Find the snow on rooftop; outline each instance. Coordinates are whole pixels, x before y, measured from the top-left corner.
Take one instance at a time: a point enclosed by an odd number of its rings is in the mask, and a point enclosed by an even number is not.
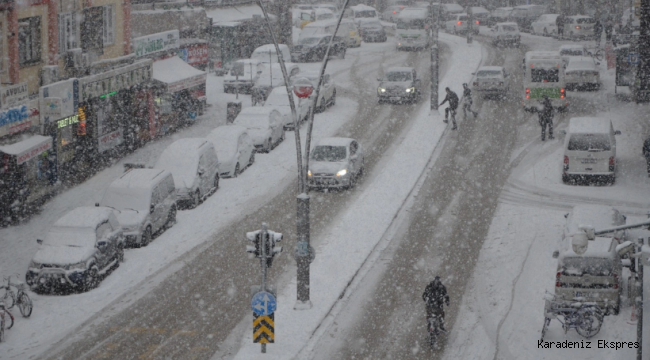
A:
[[[264,17],[260,7],[256,5],[252,6],[240,6],[229,8],[220,8],[208,10],[206,12],[207,17],[212,18],[214,24],[229,23],[247,20],[251,19],[255,16]],[[269,14],[269,19],[275,19],[276,15]]]
[[[570,119],[569,124],[569,134],[582,133],[609,133],[611,126],[611,122],[609,119],[593,117],[575,117]]]
[[[206,74],[205,72],[197,69],[188,64],[177,56],[176,56],[162,60],[158,60],[153,63],[153,78],[164,83],[170,84],[190,78]]]

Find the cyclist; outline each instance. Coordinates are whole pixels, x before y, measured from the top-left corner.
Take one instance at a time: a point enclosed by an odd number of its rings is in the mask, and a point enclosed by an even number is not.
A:
[[[459,99],[456,93],[450,90],[449,87],[446,87],[445,90],[447,94],[443,102],[438,106],[442,106],[445,102],[449,102],[449,107],[445,109],[445,118],[443,121],[448,124],[449,113],[451,113],[452,123],[453,125],[452,130],[457,130],[457,125],[455,117],[456,111],[459,103]]]
[[[474,116],[474,118],[476,118],[478,114],[478,112],[471,109],[471,105],[473,104],[471,93],[471,89],[469,88],[467,83],[463,83],[463,89],[464,87],[463,96],[464,99],[463,110],[465,118],[467,116],[466,113],[468,109]]]
[[[432,282],[428,284],[422,296],[425,303],[427,315],[427,320],[433,316],[439,317],[440,321],[440,330],[446,332],[444,325],[444,315],[443,303],[445,303],[448,307],[450,302],[446,287],[441,282],[439,276],[435,276],[435,278]]]

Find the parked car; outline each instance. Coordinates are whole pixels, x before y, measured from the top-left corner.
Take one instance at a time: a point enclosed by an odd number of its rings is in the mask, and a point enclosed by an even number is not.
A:
[[[315,111],[318,112],[323,112],[329,106],[335,105],[336,101],[336,85],[334,80],[329,73],[324,73],[323,79],[319,93],[319,99],[318,99]],[[301,73],[299,77],[308,79],[313,84],[314,90],[318,83],[320,72],[307,72]],[[310,104],[313,104],[313,99],[316,94],[315,89],[309,97]]]
[[[559,52],[565,67],[569,64],[570,57],[583,57],[590,56],[590,52],[582,44],[565,44],[560,46]]]
[[[543,14],[547,13],[547,7],[542,5],[522,5],[514,7],[508,18],[508,21],[517,23],[521,31],[527,32],[531,30],[531,24],[539,18]]]
[[[248,129],[248,133],[257,152],[269,152],[284,140],[285,136],[283,115],[277,109],[270,107],[249,107],[243,109],[238,115],[234,122],[235,125],[239,125]]]
[[[378,19],[370,18],[372,19],[360,19],[359,24],[359,32],[362,37],[363,41],[368,42],[387,42],[387,35],[384,27]]]
[[[450,33],[455,34],[460,34],[467,33],[468,29],[469,20],[469,16],[465,13],[455,15],[449,20],[445,22],[445,30]],[[479,31],[478,22],[476,19],[472,27],[472,32],[477,35]]]
[[[275,108],[282,114],[283,120],[283,125],[285,130],[294,130],[295,124],[292,114],[286,87],[284,85],[273,89],[266,101],[263,107]],[[289,88],[293,98],[299,123],[307,120],[309,113],[311,102],[307,99],[299,99],[295,94],[291,88]]]
[[[97,286],[103,277],[119,266],[120,262],[124,260],[124,238],[122,229],[115,215],[114,210],[106,207],[79,207],[70,211],[54,223],[48,232],[44,240],[38,240],[40,246],[29,265],[26,275],[26,283],[35,291],[59,292],[69,289],[84,291],[89,290]]]
[[[388,6],[380,15],[382,19],[391,22],[395,22],[399,14],[405,7],[406,6],[400,5],[391,5],[393,6]]]
[[[569,39],[576,39],[580,40],[593,39],[594,37],[594,26],[596,22],[594,18],[590,16],[580,15],[570,16],[566,17],[566,21],[564,27],[564,36]]]
[[[228,125],[226,126],[220,126],[211,131],[207,136],[207,140],[213,144],[219,160],[219,173],[220,177],[237,177],[245,169],[253,164],[255,160],[255,149],[246,127],[235,125]]]
[[[285,86],[284,78],[282,72],[282,70],[279,64],[264,64],[263,69],[253,87],[251,93],[253,104],[263,103],[268,97],[274,87]],[[286,70],[290,81],[301,71],[297,64],[289,63],[285,63]]]
[[[263,70],[263,66],[258,59],[240,59],[235,62],[229,72],[224,77],[223,81],[224,93],[233,93],[237,91],[240,93],[249,94],[252,92],[252,88],[255,82]]]
[[[298,44],[293,46],[291,53],[291,58],[293,62],[323,61],[324,58],[331,40],[330,57],[335,56],[343,59],[345,56],[347,48],[346,42],[342,37],[336,36],[332,39],[332,35],[328,34],[324,34],[320,35],[315,35],[308,37],[302,37],[298,40]]]
[[[378,103],[389,102],[417,102],[421,95],[421,83],[414,68],[410,67],[392,67],[387,70],[384,77],[377,79],[380,82],[378,88]]]
[[[472,89],[477,94],[483,94],[487,96],[495,96],[501,98],[505,98],[509,90],[510,82],[510,78],[505,68],[500,66],[481,66],[477,71],[474,79],[472,82]]]
[[[557,28],[556,21],[559,14],[542,14],[539,18],[531,23],[531,33],[533,34],[547,36],[557,36]]]
[[[488,22],[488,26],[492,26],[500,22],[507,22],[509,16],[513,9],[512,7],[501,7],[495,9],[489,14],[487,22]]]
[[[490,15],[490,12],[486,9],[482,7],[478,6],[479,7],[471,7],[472,14],[473,20],[478,21],[477,25],[481,25],[486,26],[488,23],[488,19]]]
[[[589,117],[570,118],[568,131],[564,143],[564,157],[562,179],[564,183],[570,183],[585,182],[594,178],[600,183],[614,183],[616,174],[616,142],[615,135],[620,134],[619,130],[615,132],[609,119]]]
[[[521,37],[517,23],[511,22],[504,23],[497,23],[491,30],[494,37],[493,44],[497,46],[513,46],[518,48],[520,45]]]
[[[259,60],[260,63],[267,63],[278,64],[278,57],[276,49],[274,44],[265,44],[255,49],[251,55],[250,60]],[[290,62],[291,56],[289,47],[285,44],[280,44],[278,45],[282,57],[284,62]]]
[[[344,10],[347,14],[349,18],[353,19],[354,23],[358,25],[360,19],[373,18],[378,19],[378,14],[375,8],[364,4],[360,4],[353,6],[351,6]]]
[[[349,138],[326,138],[319,141],[311,152],[308,174],[308,186],[311,188],[351,188],[363,173],[364,169],[364,154],[362,146],[356,140]]]
[[[357,25],[350,19],[342,19],[336,35],[341,37],[347,41],[347,46],[348,48],[361,46],[362,39],[358,31]],[[336,29],[337,19],[333,19],[331,20],[317,21],[309,24],[304,27],[299,36],[299,39],[314,36],[312,35],[334,34]]]
[[[98,205],[109,207],[119,211],[116,215],[124,233],[126,244],[138,247],[148,245],[154,235],[175,224],[177,211],[176,202],[175,186],[172,174],[168,170],[154,169],[142,169],[134,168],[127,171],[109,185]]]
[[[569,58],[569,62],[565,70],[565,76],[566,88],[569,90],[583,90],[592,91],[597,90],[601,87],[600,74],[594,58],[588,56],[586,57],[579,57],[573,56]]]
[[[176,192],[176,203],[179,208],[195,208],[208,197],[218,190],[219,184],[219,161],[213,144],[205,139],[195,138],[183,138],[175,141],[164,150],[153,168],[168,170],[173,176]]]

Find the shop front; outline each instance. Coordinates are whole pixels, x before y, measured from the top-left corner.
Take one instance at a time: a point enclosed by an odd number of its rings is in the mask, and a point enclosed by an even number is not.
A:
[[[158,60],[153,63],[153,72],[155,105],[157,122],[156,127],[158,134],[162,135],[178,127],[191,122],[203,113],[206,105],[206,82],[207,76],[205,72],[194,68],[177,56],[173,56],[162,60]]]

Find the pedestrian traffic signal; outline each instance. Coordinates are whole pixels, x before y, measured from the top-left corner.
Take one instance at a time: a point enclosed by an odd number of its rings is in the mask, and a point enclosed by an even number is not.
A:
[[[253,254],[257,258],[262,258],[263,254],[262,249],[264,243],[264,254],[266,258],[267,267],[271,267],[273,258],[277,254],[283,251],[281,246],[276,246],[276,243],[281,241],[283,237],[283,234],[278,232],[257,230],[246,234],[248,240],[254,243],[254,245],[246,245],[246,252]]]

